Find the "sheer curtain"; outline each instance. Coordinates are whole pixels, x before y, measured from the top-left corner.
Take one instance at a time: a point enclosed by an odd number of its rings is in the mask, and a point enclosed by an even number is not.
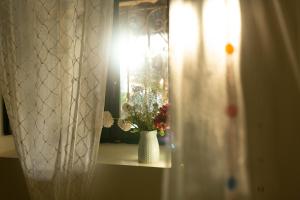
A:
[[[243,100],[241,90],[239,67],[240,33],[241,28],[239,0],[201,0],[195,1],[173,0],[170,4],[170,52],[171,84],[171,103],[173,110],[171,121],[171,127],[174,131],[175,141],[174,153],[172,158],[173,164],[171,170],[166,172],[163,198],[173,200],[199,200],[248,199],[248,183],[246,165],[245,138],[243,110]]]
[[[57,0],[53,1],[41,0],[0,0],[0,80],[1,88],[8,110],[17,149],[32,199],[51,200],[68,199],[72,200],[89,198],[89,185],[92,179],[94,166],[96,162],[102,124],[102,115],[104,107],[104,98],[108,57],[108,47],[111,33],[113,10],[113,0]]]

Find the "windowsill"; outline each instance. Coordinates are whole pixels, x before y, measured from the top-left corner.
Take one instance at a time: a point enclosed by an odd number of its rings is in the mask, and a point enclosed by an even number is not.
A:
[[[149,164],[143,164],[138,162],[138,145],[136,144],[126,144],[122,143],[116,144],[111,143],[107,143],[105,144],[101,144],[99,150],[99,155],[98,162],[104,164],[118,165],[137,166],[149,167],[166,168],[170,168],[171,166],[171,153],[170,149],[166,146],[160,146],[160,159],[158,162]]]
[[[17,154],[15,148],[13,137],[12,135],[0,135],[0,158],[17,158]]]
[[[167,168],[171,168],[171,150],[166,146],[160,146],[160,160],[156,163],[146,164],[142,164],[138,162],[138,158],[137,154],[138,150],[138,145],[134,144],[122,144],[104,143],[106,144],[101,144],[99,148],[98,163],[105,164],[116,165],[139,166],[146,167]],[[7,136],[0,135],[0,158],[17,158],[17,154],[15,148],[13,138],[11,135]]]

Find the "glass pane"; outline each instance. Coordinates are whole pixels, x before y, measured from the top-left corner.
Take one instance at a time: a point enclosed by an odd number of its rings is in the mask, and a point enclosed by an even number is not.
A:
[[[145,6],[124,7],[120,7],[120,26],[119,45],[120,81],[121,99],[120,104],[122,105],[127,102],[133,104],[139,104],[146,102],[149,106],[156,102],[160,106],[163,104],[168,102],[168,6],[163,4],[157,5],[150,4]]]

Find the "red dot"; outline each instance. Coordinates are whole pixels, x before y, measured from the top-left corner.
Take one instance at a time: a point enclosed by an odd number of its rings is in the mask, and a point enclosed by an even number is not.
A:
[[[236,105],[229,105],[227,108],[226,112],[229,117],[232,118],[236,117],[238,113],[238,109]]]

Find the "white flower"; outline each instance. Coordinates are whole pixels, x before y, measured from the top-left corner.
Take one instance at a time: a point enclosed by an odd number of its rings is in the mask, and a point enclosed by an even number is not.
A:
[[[132,127],[131,123],[130,122],[123,119],[119,119],[118,122],[118,126],[124,131],[129,131]]]
[[[127,113],[131,111],[132,110],[132,106],[128,103],[124,103],[122,106],[122,110]]]
[[[105,111],[103,114],[103,125],[105,128],[109,128],[113,125],[114,121],[114,120],[110,112],[109,111]]]

